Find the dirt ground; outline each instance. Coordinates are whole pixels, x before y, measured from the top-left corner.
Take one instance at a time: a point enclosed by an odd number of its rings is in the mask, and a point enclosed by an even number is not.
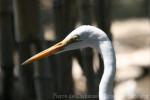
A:
[[[116,80],[117,82],[122,81],[115,89],[116,96],[116,100],[124,100],[131,99],[140,98],[140,100],[149,100],[150,98],[150,52],[150,20],[146,19],[127,19],[129,20],[120,21],[116,21],[112,23],[111,31],[112,31],[114,38],[114,43],[116,51],[117,63],[117,69]],[[143,73],[145,73],[148,72],[148,74],[144,76]],[[133,91],[132,92],[132,93],[129,92]]]

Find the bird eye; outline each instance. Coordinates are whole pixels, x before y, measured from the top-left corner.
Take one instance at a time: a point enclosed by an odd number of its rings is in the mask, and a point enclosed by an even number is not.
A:
[[[67,44],[70,44],[75,42],[79,40],[80,38],[80,36],[78,35],[73,36],[70,40],[69,40]]]
[[[74,40],[79,40],[80,38],[80,36],[79,35],[75,35],[74,38]]]

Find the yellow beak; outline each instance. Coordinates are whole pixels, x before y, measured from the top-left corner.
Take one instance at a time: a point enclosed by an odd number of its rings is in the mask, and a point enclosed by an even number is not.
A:
[[[65,40],[64,40],[62,41],[47,49],[33,56],[21,64],[21,65],[25,65],[33,62],[38,60],[47,56],[49,56],[56,53],[60,51],[64,48],[65,44],[66,45],[70,43]]]

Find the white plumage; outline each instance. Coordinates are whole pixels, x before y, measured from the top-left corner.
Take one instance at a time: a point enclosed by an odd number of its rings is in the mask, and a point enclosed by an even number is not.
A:
[[[23,63],[23,65],[29,63],[33,62],[34,61],[42,58],[42,57],[50,55],[55,53],[62,52],[66,51],[71,50],[82,48],[89,47],[97,49],[102,56],[104,63],[104,72],[101,81],[99,85],[99,99],[102,100],[114,100],[113,91],[113,83],[115,75],[116,67],[116,61],[114,49],[112,44],[110,40],[106,34],[105,32],[104,32],[100,29],[96,27],[88,25],[85,25],[81,26],[72,31],[64,40],[57,44],[51,47],[32,57]]]

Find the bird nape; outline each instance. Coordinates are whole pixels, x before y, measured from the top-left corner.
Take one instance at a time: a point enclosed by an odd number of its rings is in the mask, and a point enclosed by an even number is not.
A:
[[[65,39],[51,47],[37,54],[25,61],[25,62],[21,64],[24,65],[31,63],[44,57],[49,56],[56,53],[61,52],[77,49],[82,48],[88,47],[95,48],[98,50],[101,55],[103,59],[104,65],[104,72],[101,81],[99,85],[99,99],[102,100],[114,100],[113,91],[113,83],[115,75],[116,69],[116,59],[114,49],[112,43],[108,37],[105,32],[104,32],[100,29],[94,26],[86,25],[82,25],[71,32]]]

